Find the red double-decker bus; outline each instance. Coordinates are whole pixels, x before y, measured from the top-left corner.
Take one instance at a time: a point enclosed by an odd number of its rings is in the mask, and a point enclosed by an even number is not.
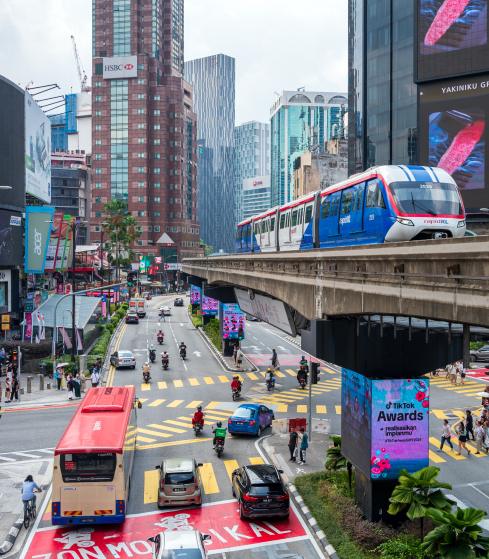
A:
[[[69,424],[55,450],[52,490],[52,525],[81,524],[122,523],[125,519],[131,479],[137,432],[137,425],[135,391],[134,387],[105,387],[101,388],[90,388]]]

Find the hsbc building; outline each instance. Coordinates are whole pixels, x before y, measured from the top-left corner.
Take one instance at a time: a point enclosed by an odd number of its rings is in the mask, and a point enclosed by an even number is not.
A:
[[[103,79],[137,78],[137,56],[128,56],[124,57],[103,58]]]

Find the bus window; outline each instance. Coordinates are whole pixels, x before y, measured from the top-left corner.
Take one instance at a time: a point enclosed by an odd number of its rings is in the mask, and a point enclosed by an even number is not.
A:
[[[303,207],[301,207],[299,212],[298,225],[302,225],[303,221]]]
[[[298,210],[294,210],[292,213],[292,227],[296,226],[297,224],[297,222]]]
[[[328,199],[323,202],[321,210],[321,219],[325,219],[329,217],[329,216],[331,201],[332,200]]]
[[[70,453],[61,455],[60,460],[61,471],[64,482],[75,482],[112,481],[116,468],[116,458],[114,453]]]
[[[377,181],[373,181],[368,184],[368,186],[366,203],[366,207],[371,208],[379,208],[386,209],[386,207],[381,188]]]
[[[357,197],[358,191],[355,191],[353,197],[352,207],[351,208],[352,212],[356,211],[356,207]]]
[[[305,223],[307,224],[311,221],[312,217],[312,212],[313,208],[312,204],[308,206],[307,206],[305,214]]]
[[[364,188],[362,186],[362,188],[358,190],[357,206],[357,210],[361,210],[362,209],[363,197],[364,192]]]
[[[271,220],[270,230],[271,232],[274,231],[275,225],[275,217],[272,217]]]
[[[343,195],[341,209],[341,215],[345,215],[350,213],[351,209],[352,201],[352,193],[348,193]]]
[[[280,221],[280,229],[283,229],[285,225],[285,214],[281,214]]]

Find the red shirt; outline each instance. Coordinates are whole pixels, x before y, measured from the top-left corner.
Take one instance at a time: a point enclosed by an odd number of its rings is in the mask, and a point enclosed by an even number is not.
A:
[[[203,422],[204,417],[203,412],[199,411],[196,411],[194,415],[194,418],[197,423]]]
[[[234,389],[238,389],[240,388],[240,384],[238,380],[233,380],[231,384],[231,387],[234,391]]]

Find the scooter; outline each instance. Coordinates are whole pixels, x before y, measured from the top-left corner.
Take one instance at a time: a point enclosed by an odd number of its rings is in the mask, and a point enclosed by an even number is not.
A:
[[[241,387],[238,389],[232,389],[232,397],[233,401],[237,400],[241,395]]]
[[[150,351],[149,353],[149,357],[151,362],[154,363],[156,359],[156,355],[155,351]]]
[[[195,436],[199,436],[200,433],[203,429],[203,424],[201,423],[194,423],[193,428],[195,432]]]
[[[186,356],[186,348],[182,347],[180,347],[180,358],[181,356],[182,360],[185,360]]]
[[[167,358],[162,357],[162,366],[164,370],[167,370],[169,366],[169,359]]]
[[[215,450],[219,458],[224,449],[224,441],[225,439],[221,437],[218,437],[216,441]]]
[[[143,371],[143,378],[145,383],[149,383],[150,377],[150,372],[147,372]]]
[[[298,380],[299,384],[302,389],[305,389],[307,385],[307,379],[303,377],[300,377]]]
[[[159,334],[157,338],[160,345],[162,345],[163,344],[164,336],[163,334]]]
[[[271,379],[267,379],[266,382],[267,390],[270,391],[275,388],[275,379],[273,378]]]

